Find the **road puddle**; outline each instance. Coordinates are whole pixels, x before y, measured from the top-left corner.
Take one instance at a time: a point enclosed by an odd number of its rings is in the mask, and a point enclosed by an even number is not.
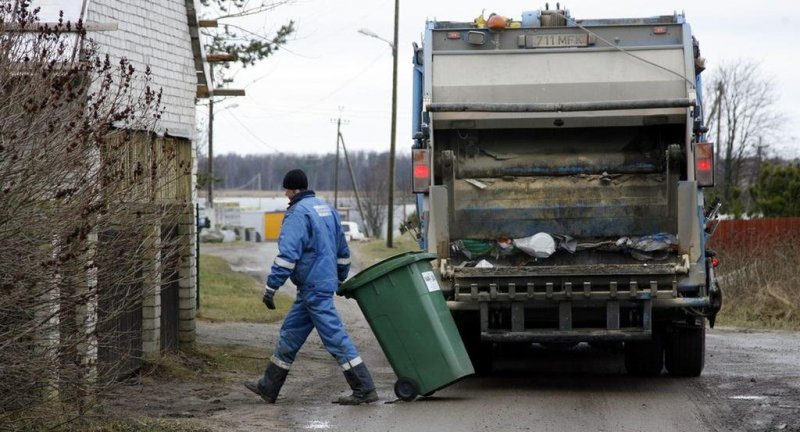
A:
[[[331,428],[331,427],[328,421],[311,421],[306,427],[305,425],[305,429],[310,430],[326,430]]]
[[[765,400],[768,398],[766,396],[746,395],[738,395],[730,397],[730,399],[737,400],[752,400],[756,401]]]

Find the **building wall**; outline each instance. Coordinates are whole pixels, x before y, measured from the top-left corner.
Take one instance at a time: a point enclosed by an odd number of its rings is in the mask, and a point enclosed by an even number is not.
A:
[[[91,32],[90,36],[98,45],[100,53],[109,55],[113,65],[125,56],[140,73],[150,66],[152,77],[151,88],[163,90],[162,101],[163,113],[157,132],[182,139],[166,138],[158,141],[163,149],[171,148],[177,151],[177,157],[161,168],[167,172],[175,171],[175,176],[167,180],[172,184],[159,187],[162,202],[171,202],[184,209],[178,219],[179,251],[179,305],[177,311],[164,311],[159,298],[161,283],[154,279],[143,307],[143,355],[150,358],[157,356],[160,350],[159,330],[163,316],[178,314],[178,339],[181,346],[190,348],[195,342],[196,263],[194,203],[196,199],[195,183],[196,167],[196,111],[195,107],[197,80],[189,30],[185,0],[86,0],[88,5],[84,15],[89,22],[117,24],[118,31]],[[153,274],[159,274],[158,247],[152,247],[156,262],[152,262]],[[152,229],[158,229],[158,221],[153,221]],[[187,167],[189,175],[185,175]]]
[[[162,102],[165,110],[160,123],[161,132],[185,138],[195,139],[195,99],[197,82],[187,18],[185,0],[88,0],[86,20],[102,23],[117,23],[118,31],[91,32],[91,38],[98,43],[101,53],[110,55],[113,65],[122,57],[127,58],[139,72],[143,72],[148,64],[151,68],[153,80],[151,87],[163,89]]]

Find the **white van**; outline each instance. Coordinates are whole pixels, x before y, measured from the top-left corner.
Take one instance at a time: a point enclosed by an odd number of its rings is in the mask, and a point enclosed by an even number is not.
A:
[[[343,221],[341,222],[345,237],[348,242],[353,240],[360,241],[365,241],[366,239],[365,235],[361,232],[359,227],[356,222],[348,221]]]

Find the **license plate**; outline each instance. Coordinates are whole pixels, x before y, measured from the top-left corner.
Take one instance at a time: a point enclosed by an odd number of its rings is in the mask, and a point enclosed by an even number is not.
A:
[[[588,34],[544,34],[540,35],[526,35],[526,48],[572,47],[584,47],[589,45],[589,38]]]

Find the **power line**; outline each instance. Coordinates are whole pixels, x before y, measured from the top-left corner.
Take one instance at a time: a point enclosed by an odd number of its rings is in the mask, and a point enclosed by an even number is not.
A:
[[[374,66],[379,60],[385,56],[385,53],[382,53],[376,57],[359,72],[323,97],[315,99],[315,102],[307,105],[296,110],[288,112],[282,115],[289,115],[304,111],[308,108],[318,105],[318,103],[329,98],[349,85]],[[274,117],[279,117],[280,115],[275,115]]]
[[[282,151],[275,147],[265,142],[257,135],[253,132],[242,122],[235,116],[231,115],[232,118],[246,131],[254,138],[255,138],[257,142],[268,148],[280,153]]]
[[[253,190],[261,190],[261,174],[260,172],[255,175],[248,181],[242,185],[237,187],[230,188],[228,189],[235,190],[244,190],[248,187],[254,184],[258,186],[258,188]]]

